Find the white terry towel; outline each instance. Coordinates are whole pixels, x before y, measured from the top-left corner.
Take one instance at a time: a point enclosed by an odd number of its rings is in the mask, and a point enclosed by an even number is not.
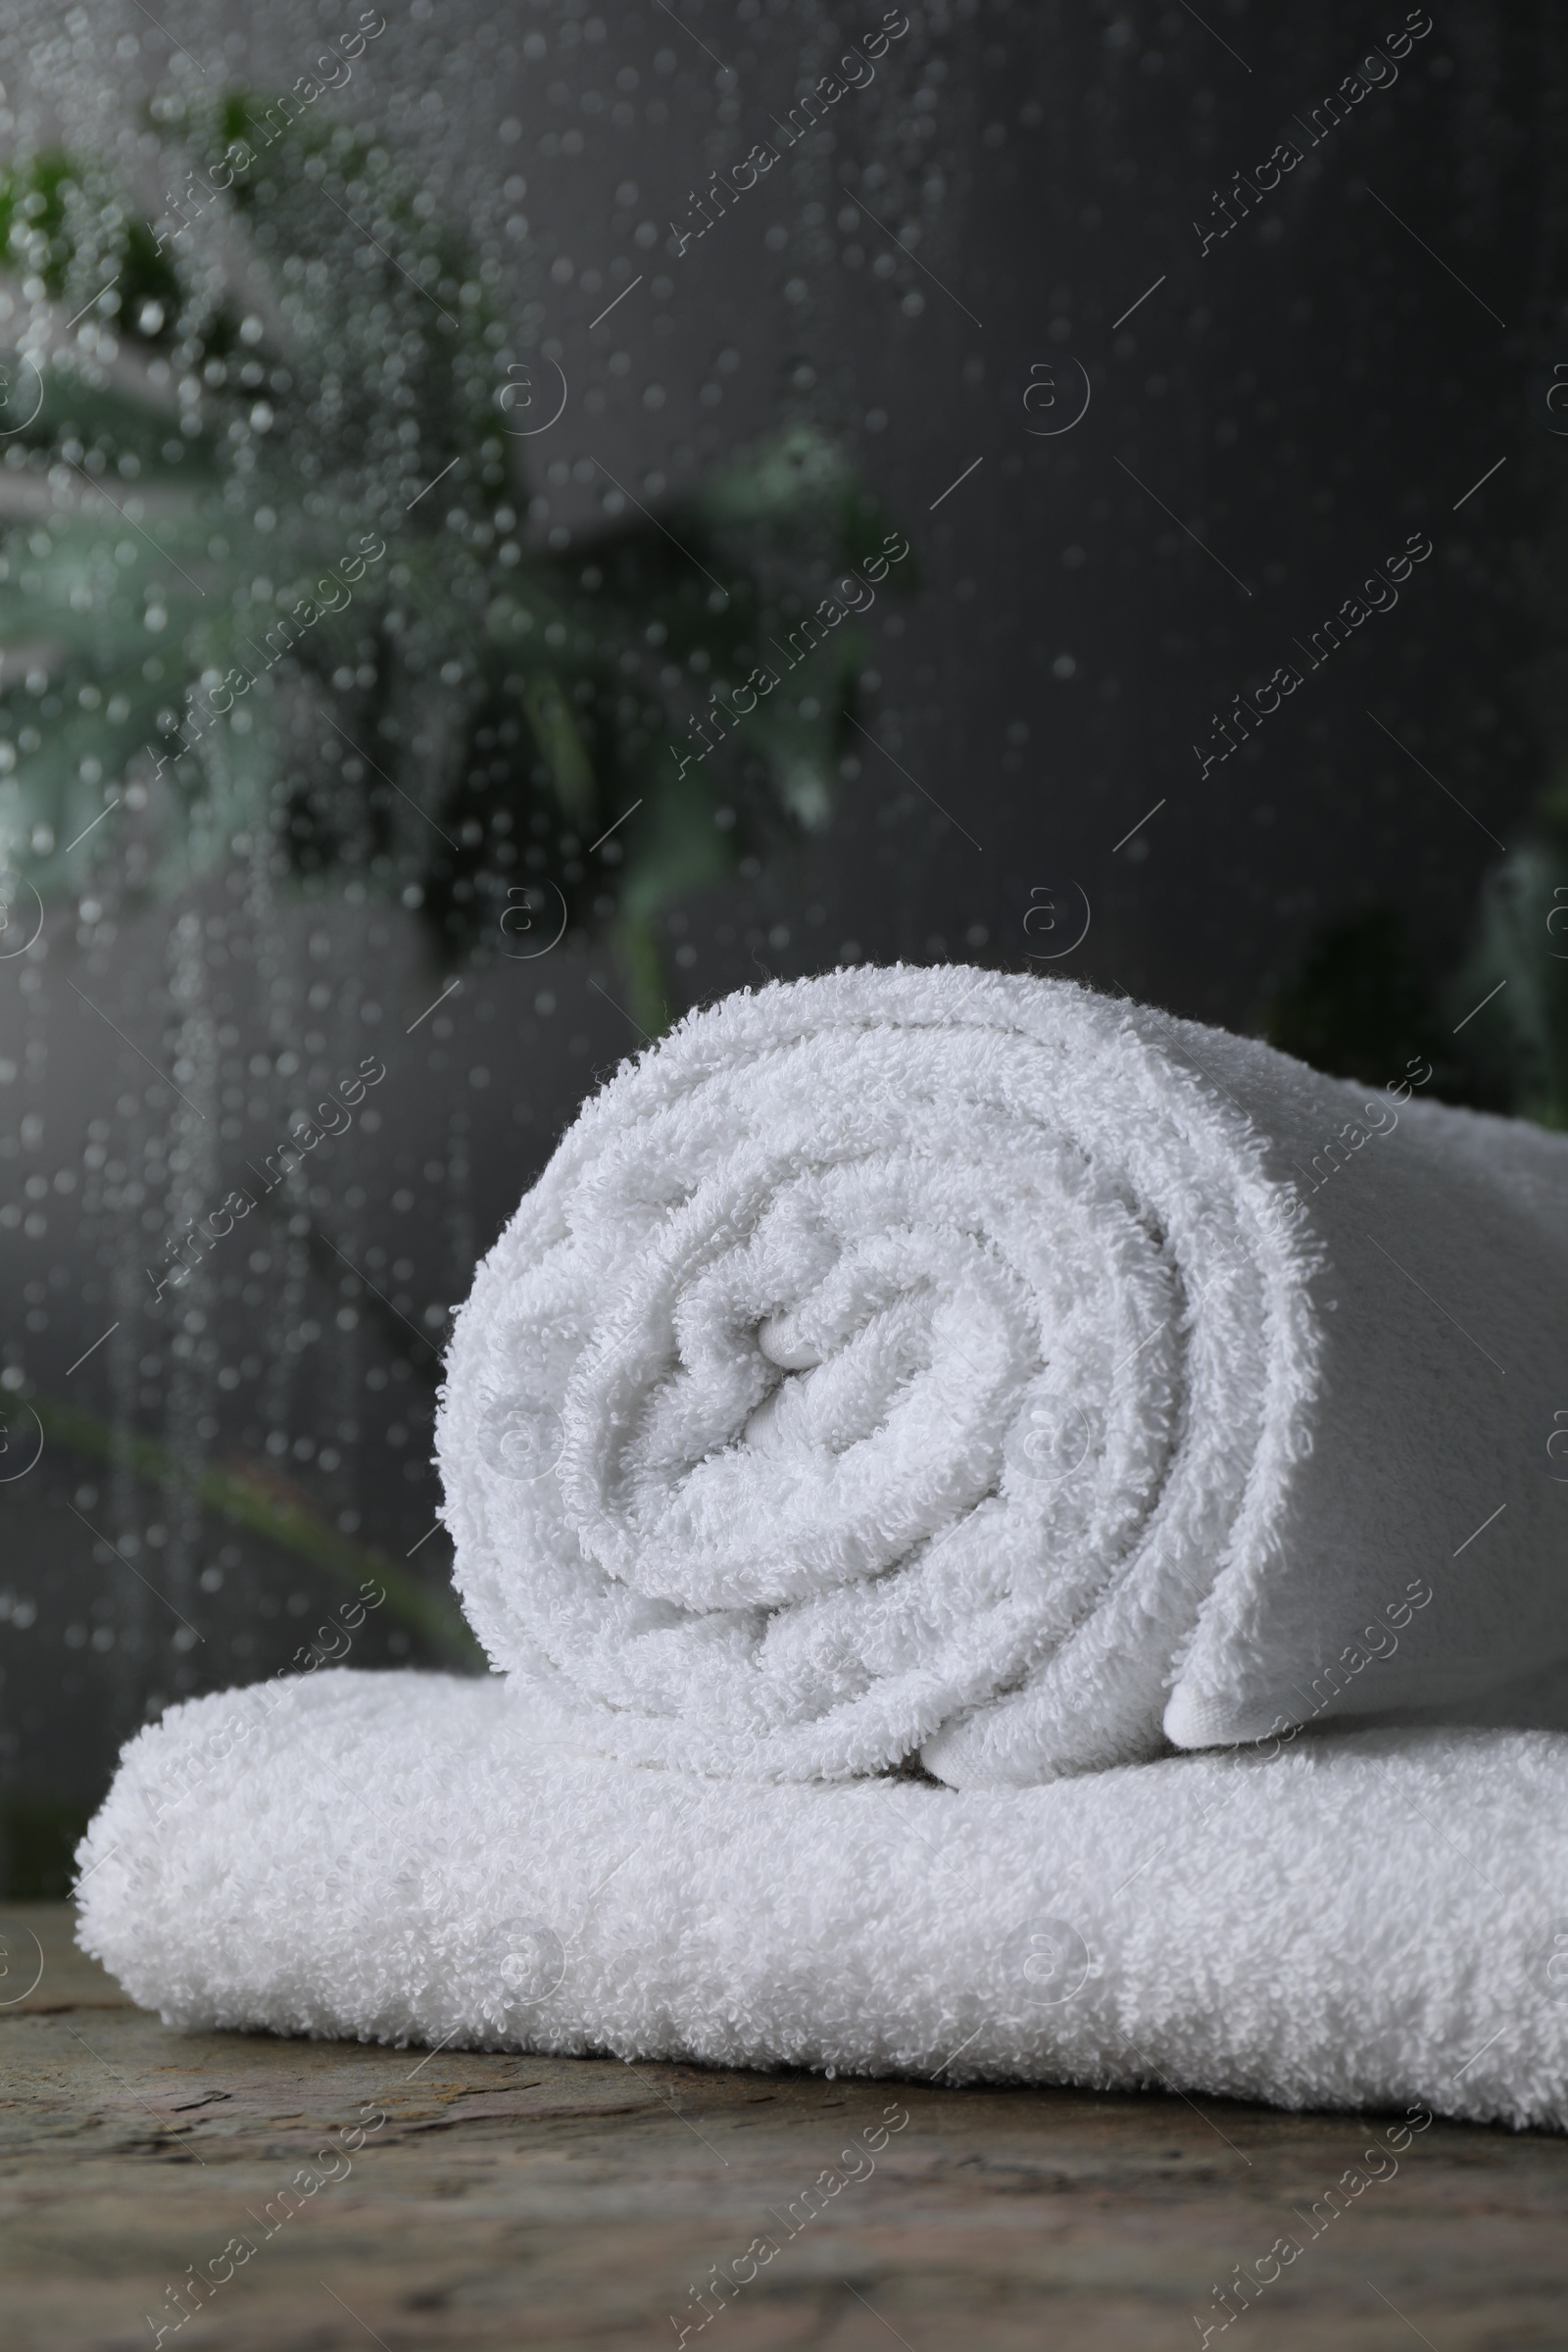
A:
[[[438,1433],[465,1603],[506,1681],[336,1673],[188,1703],[134,1740],[81,1853],[82,1940],[175,2023],[891,2072],[1200,2088],[1298,2104],[1400,2103],[1485,2119],[1568,2125],[1568,1739],[1549,1731],[1326,1726],[1330,1716],[1448,1713],[1542,1721],[1568,1691],[1561,1431],[1568,1426],[1568,1140],[1419,1103],[1411,1078],[1370,1092],[1326,1081],[1262,1048],[1046,981],[902,969],[776,987],[699,1014],[591,1102],[483,1266],[455,1335]]]
[[[1327,1080],[1264,1047],[1052,981],[953,968],[850,971],[736,997],[696,1014],[590,1102],[482,1266],[457,1324],[437,1436],[460,1586],[473,1627],[540,1722],[621,1760],[793,1782],[880,1772],[912,1757],[957,1788],[1022,1785],[1182,1747],[1257,1739],[1312,1719],[1446,1709],[1540,1720],[1507,1686],[1568,1662],[1568,1138],[1421,1102],[1419,1069],[1372,1089]]]
[[[1454,1728],[1310,1733],[1264,1753],[1185,1755],[1027,1789],[955,1790],[889,1777],[812,1786],[706,1781],[546,1743],[500,1682],[341,1671],[184,1703],[135,1739],[82,1850],[82,1942],[172,2025],[819,2068],[961,2080],[1015,2078],[1226,2093],[1293,2105],[1397,2107],[1522,2124],[1568,2125],[1568,1737]]]

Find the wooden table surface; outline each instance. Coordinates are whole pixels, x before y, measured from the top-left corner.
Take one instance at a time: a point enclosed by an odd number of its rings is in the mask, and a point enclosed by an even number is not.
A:
[[[0,2100],[3,2106],[0,2339],[10,2352],[125,2352],[159,2342],[238,2352],[592,2345],[608,2352],[697,2343],[713,2352],[831,2345],[833,2352],[1179,2352],[1208,2339],[1250,2351],[1508,2352],[1568,2346],[1568,2140],[1438,2123],[1375,2168],[1359,2164],[1390,2119],[1282,2113],[1213,2099],[936,2087],[664,2066],[170,2033],[74,1949],[66,1906],[13,1906],[0,1917]],[[1253,2278],[1249,2309],[1216,2301],[1239,2266]],[[1324,2193],[1353,2166],[1365,2185],[1338,2211]],[[1287,2264],[1269,2254],[1282,2237],[1301,2248]]]

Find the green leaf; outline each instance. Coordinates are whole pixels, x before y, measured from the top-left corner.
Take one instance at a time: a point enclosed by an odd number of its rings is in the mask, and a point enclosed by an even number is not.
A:
[[[910,577],[908,554],[838,445],[800,422],[737,452],[661,517],[636,510],[547,551],[525,539],[527,496],[505,398],[530,359],[491,297],[491,267],[377,137],[333,121],[325,108],[236,91],[153,111],[191,150],[184,206],[220,212],[233,275],[211,262],[221,241],[167,220],[160,242],[140,224],[107,159],[40,156],[0,181],[0,244],[75,306],[45,371],[44,405],[0,470],[0,644],[35,673],[0,692],[0,840],[40,890],[80,886],[134,819],[150,887],[169,888],[220,858],[232,833],[275,830],[298,875],[349,870],[391,892],[416,892],[448,955],[468,950],[524,886],[561,894],[571,921],[616,940],[647,1019],[657,999],[657,925],[673,903],[829,818],[865,640],[850,620],[813,647],[804,614],[852,564],[882,593]],[[280,796],[284,713],[303,689],[325,723]],[[700,760],[701,727],[775,660],[779,683]],[[343,602],[318,578],[373,536],[382,550]]]
[[[376,1550],[343,1537],[270,1471],[258,1467],[205,1468],[191,1474],[162,1445],[106,1423],[78,1409],[33,1394],[27,1398],[49,1441],[81,1457],[129,1470],[136,1476],[167,1491],[188,1489],[203,1506],[342,1583],[361,1585],[371,1577],[382,1586],[390,1611],[458,1665],[482,1666],[482,1653],[453,1601],[429,1590],[408,1570]]]
[[[524,677],[520,694],[536,740],[548,763],[564,811],[581,827],[589,827],[595,810],[595,773],[559,677],[548,671],[532,671]]]

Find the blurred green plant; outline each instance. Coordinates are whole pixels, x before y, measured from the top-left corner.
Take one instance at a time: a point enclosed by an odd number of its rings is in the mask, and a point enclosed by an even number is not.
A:
[[[799,422],[716,467],[658,516],[613,486],[594,526],[529,537],[522,456],[565,387],[558,368],[501,314],[499,261],[448,227],[382,140],[234,92],[199,107],[157,102],[157,127],[190,161],[182,199],[155,232],[105,162],[48,152],[0,177],[0,330],[16,340],[0,383],[0,836],[8,875],[46,892],[171,889],[265,836],[307,886],[334,877],[419,906],[443,954],[533,955],[567,930],[608,934],[621,959],[638,1024],[654,1034],[668,1020],[655,926],[670,904],[828,819],[867,641],[850,610],[822,624],[819,585],[859,566],[896,585],[912,571],[878,502],[820,432]],[[746,688],[759,664],[780,676],[777,692]]]
[[[1483,878],[1464,959],[1445,983],[1433,983],[1413,954],[1398,914],[1384,906],[1329,924],[1309,944],[1294,974],[1276,990],[1266,1008],[1263,1031],[1269,1042],[1329,1073],[1381,1083],[1414,1052],[1434,1063],[1433,1091],[1446,1100],[1531,1119],[1547,1127],[1568,1129],[1568,784],[1567,779],[1542,793],[1510,851]]]
[[[1482,889],[1470,954],[1447,994],[1448,1010],[1463,1024],[1457,1032],[1467,1062],[1481,1084],[1501,1084],[1509,1108],[1549,1128],[1568,1129],[1568,782],[1566,778],[1543,793],[1513,848],[1488,875]]]
[[[192,1481],[165,1446],[33,1392],[26,1399],[48,1440],[77,1457],[123,1469],[164,1491],[187,1491],[204,1509],[313,1567],[334,1581],[361,1589],[368,1580],[380,1585],[388,1613],[419,1636],[432,1654],[451,1664],[475,1669],[483,1666],[483,1653],[454,1602],[373,1547],[353,1542],[328,1523],[291,1485],[270,1468],[247,1463],[201,1469]]]

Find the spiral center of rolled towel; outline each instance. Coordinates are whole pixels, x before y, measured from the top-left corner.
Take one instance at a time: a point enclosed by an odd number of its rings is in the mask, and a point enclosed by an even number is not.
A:
[[[1038,1306],[1008,1256],[1006,1232],[982,1223],[978,1204],[952,1200],[952,1222],[910,1222],[931,1172],[909,1155],[877,1166],[857,1160],[790,1176],[765,1165],[750,1200],[717,1229],[700,1198],[629,1276],[619,1320],[641,1335],[635,1348],[614,1337],[586,1351],[567,1387],[568,1437],[558,1467],[558,1485],[575,1541],[606,1572],[639,1591],[704,1609],[756,1604],[772,1611],[883,1574],[998,1492],[1009,1427],[1046,1375]]]
[[[1031,1780],[1154,1746],[1173,1656],[1242,1515],[1292,1328],[1267,1303],[1289,1250],[1265,1227],[1266,1194],[1240,1122],[1173,1073],[1102,1004],[1077,991],[986,978],[952,1018],[952,974],[877,973],[779,988],[696,1017],[590,1104],[483,1267],[455,1338],[439,1439],[465,1598],[474,1625],[519,1693],[628,1759],[798,1779],[889,1770],[916,1750],[945,1778]]]

